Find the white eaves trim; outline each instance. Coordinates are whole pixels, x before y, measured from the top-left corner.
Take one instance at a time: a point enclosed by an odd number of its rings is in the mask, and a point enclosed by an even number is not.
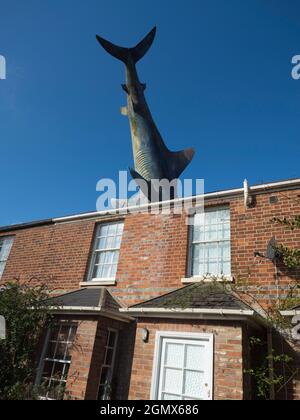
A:
[[[180,308],[169,309],[163,308],[121,308],[119,311],[122,313],[126,313],[132,316],[153,317],[157,317],[168,318],[172,317],[177,318],[191,318],[204,319],[202,318],[211,319],[239,319],[247,317],[253,317],[255,313],[253,310],[245,310],[223,309],[210,309],[188,308],[184,309]]]
[[[134,319],[130,316],[125,314],[104,310],[100,307],[95,307],[63,306],[58,307],[54,306],[48,308],[52,313],[57,314],[63,313],[65,315],[69,314],[72,315],[100,315],[106,318],[108,318],[128,322],[130,322]]]
[[[152,203],[140,206],[128,207],[112,210],[114,209],[98,212],[93,212],[52,219],[53,223],[67,222],[90,218],[96,218],[104,216],[109,216],[118,215],[120,216],[125,215],[129,212],[139,211],[140,210],[149,208],[153,208],[163,205],[185,203],[192,202],[197,199],[203,198],[206,199],[210,199],[226,197],[235,195],[244,194],[244,188],[240,188],[238,189],[234,189],[215,192],[204,194],[205,195],[187,197],[163,202],[164,203]],[[251,186],[251,192],[263,192],[267,190],[273,189],[284,188],[293,188],[300,185],[300,178],[297,179],[284,181]]]
[[[295,310],[290,310],[280,311],[281,315],[284,316],[288,317],[292,317],[300,315],[300,309],[293,309]]]

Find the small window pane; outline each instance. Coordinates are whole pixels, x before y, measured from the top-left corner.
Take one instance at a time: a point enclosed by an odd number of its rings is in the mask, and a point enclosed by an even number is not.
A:
[[[107,349],[106,357],[106,361],[104,362],[108,365],[111,365],[113,360],[114,349],[112,348],[113,349],[109,349],[111,348]]]
[[[108,347],[114,347],[116,342],[116,332],[112,331],[111,332],[110,330],[109,335]]]
[[[202,357],[203,358],[204,347],[197,345],[199,346],[193,345],[187,345],[186,348],[186,362],[185,366],[187,369],[198,370],[199,370],[199,359],[200,361]]]
[[[190,397],[194,397],[197,398],[201,394],[201,390],[203,387],[203,372],[190,371],[186,370],[184,376],[184,394]]]
[[[169,367],[181,367],[183,366],[184,358],[184,345],[172,343],[168,343],[167,345],[166,343],[166,348],[165,365]]]
[[[100,384],[103,385],[107,385],[108,382],[109,384],[110,378],[111,369],[108,367],[104,367],[102,368]]]
[[[181,394],[182,392],[182,370],[171,369],[169,368],[165,368],[164,377],[164,391],[168,392],[169,393]]]

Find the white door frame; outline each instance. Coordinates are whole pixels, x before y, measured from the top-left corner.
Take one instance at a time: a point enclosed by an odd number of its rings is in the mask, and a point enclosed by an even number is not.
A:
[[[208,346],[208,350],[211,355],[211,362],[208,368],[210,373],[209,388],[209,392],[207,400],[213,400],[213,389],[214,367],[214,334],[201,333],[179,332],[169,331],[167,332],[159,331],[156,332],[154,359],[153,360],[152,382],[151,389],[151,393],[150,400],[157,400],[158,396],[160,378],[161,364],[161,360],[163,343],[163,339],[168,338],[178,339],[193,340],[205,341]]]

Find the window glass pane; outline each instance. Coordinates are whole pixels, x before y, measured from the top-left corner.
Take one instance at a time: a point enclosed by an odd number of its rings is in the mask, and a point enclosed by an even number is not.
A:
[[[184,395],[191,397],[199,398],[201,394],[201,390],[203,386],[203,372],[190,371],[186,370],[184,374]]]
[[[117,233],[122,236],[123,231],[124,229],[124,225],[123,223],[119,223],[117,226]]]
[[[51,376],[53,366],[53,362],[45,362],[42,374],[42,376],[46,378],[50,378]]]
[[[103,367],[102,369],[100,383],[102,385],[107,385],[108,382],[109,384],[110,378],[110,374],[111,370],[110,367]]]
[[[66,343],[58,343],[57,346],[55,357],[55,359],[62,360],[64,360],[65,353],[66,351],[66,347],[67,347]]]
[[[218,267],[218,263],[216,262],[209,261],[208,266],[207,274],[214,276],[218,276],[217,275],[222,273],[220,271],[219,273]]]
[[[163,387],[165,392],[171,393],[182,394],[182,378],[183,380],[182,374],[182,370],[171,369],[169,368],[165,368],[164,371],[164,383]]]
[[[106,237],[108,233],[108,225],[103,225],[102,227],[101,225],[100,232],[100,236],[102,236]]]
[[[223,242],[225,243],[221,244],[221,249],[222,257],[221,257],[223,261],[229,261],[230,259],[230,254],[231,250],[230,247],[230,243],[228,242]]]
[[[6,261],[8,258],[13,242],[13,238],[6,238],[2,239],[2,244],[0,254],[0,260],[2,261]]]
[[[9,238],[4,238],[0,239],[0,278],[1,278],[4,272],[6,263],[8,259],[13,243],[14,239],[13,237],[7,237]]]
[[[52,374],[52,379],[60,381],[62,376],[64,365],[63,363],[56,363],[58,362],[54,363],[54,368]]]
[[[107,365],[111,365],[113,360],[114,349],[107,349],[105,364]]]
[[[224,262],[222,265],[222,273],[220,273],[226,276],[230,275],[231,273],[231,266],[230,262]]]
[[[116,332],[112,331],[110,331],[109,334],[108,347],[114,347],[116,342]]]
[[[165,361],[165,365],[169,367],[183,367],[184,363],[184,345],[173,343],[167,343],[166,346]]]
[[[97,265],[99,266],[96,265],[94,268],[92,278],[96,279],[98,278],[102,278],[103,276],[102,277],[102,272],[103,266],[101,265],[102,266]]]
[[[106,248],[107,249],[112,249],[116,247],[115,244],[115,237],[113,236],[109,236],[111,237],[107,237]]]
[[[0,279],[3,274],[5,266],[5,262],[0,262]]]
[[[113,236],[115,236],[117,232],[117,225],[115,224],[110,224],[109,227],[108,231],[108,235]]]
[[[58,336],[58,341],[64,341],[64,342],[68,341],[70,329],[70,326],[68,325],[62,325]]]
[[[117,273],[117,265],[115,264],[116,265],[112,265],[111,268],[111,272],[110,276],[111,278],[115,278]]]
[[[101,237],[103,238],[98,238],[97,241],[96,245],[96,249],[101,250],[107,249],[106,248],[106,239],[108,238],[104,237]]]
[[[49,342],[48,348],[46,356],[48,358],[52,358],[52,360],[55,356],[56,342]]]
[[[110,267],[109,265],[105,265],[102,267],[102,271],[101,278],[108,279],[110,276]]]
[[[186,362],[185,367],[188,369],[199,370],[199,364],[200,366],[199,360],[203,357],[204,347],[202,346],[190,345],[186,345]]]

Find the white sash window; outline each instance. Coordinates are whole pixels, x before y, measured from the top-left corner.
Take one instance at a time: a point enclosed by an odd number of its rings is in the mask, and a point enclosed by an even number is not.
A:
[[[192,227],[191,237],[190,264],[190,275],[193,277],[204,277],[211,276],[222,277],[230,277],[231,273],[231,256],[230,213],[229,208],[223,208],[210,210],[205,212],[204,224],[198,222],[199,216],[195,216],[194,224]]]
[[[3,275],[6,264],[12,247],[14,239],[13,237],[3,237],[5,238],[0,238],[0,280],[2,276]]]

